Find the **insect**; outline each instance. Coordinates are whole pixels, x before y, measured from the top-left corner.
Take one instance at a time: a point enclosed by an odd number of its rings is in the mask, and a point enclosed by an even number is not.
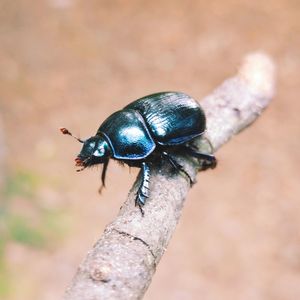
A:
[[[97,164],[103,164],[102,175],[101,174],[102,186],[100,189],[105,186],[105,180],[108,164],[110,159],[115,159],[133,167],[138,167],[142,169],[142,179],[136,195],[135,204],[144,213],[142,208],[150,194],[149,188],[151,167],[161,161],[167,162],[175,171],[184,173],[192,183],[190,176],[176,160],[175,154],[180,152],[202,160],[206,169],[216,167],[216,159],[213,155],[198,152],[190,142],[204,133],[206,128],[206,118],[203,110],[197,102],[189,96],[183,93],[177,92],[162,92],[149,95],[135,101],[108,117],[100,126],[95,135],[85,140],[82,140],[74,136],[65,128],[61,128],[62,133],[71,135],[84,145],[75,160],[77,166],[81,167],[78,171]]]

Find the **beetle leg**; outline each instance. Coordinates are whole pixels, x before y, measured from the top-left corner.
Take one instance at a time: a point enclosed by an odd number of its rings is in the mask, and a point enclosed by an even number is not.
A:
[[[138,190],[135,202],[135,205],[139,207],[142,214],[143,215],[144,215],[144,211],[143,211],[142,207],[145,203],[147,199],[148,197],[149,199],[149,193],[150,173],[150,169],[149,165],[145,162],[143,162],[142,165],[142,181]]]
[[[176,171],[184,173],[188,178],[190,182],[190,185],[193,185],[194,183],[194,182],[188,173],[170,154],[164,151],[163,150],[162,154],[168,161]]]
[[[210,149],[206,152],[211,153],[215,152],[214,151],[214,148],[209,138],[205,136],[201,136],[201,141],[203,142],[205,141],[208,145]],[[193,143],[193,141],[190,142],[192,143],[189,143],[185,145],[184,146],[196,151],[197,153],[198,147],[198,146]]]
[[[102,191],[105,186],[105,182],[107,167],[108,167],[109,159],[108,159],[105,161],[104,162],[101,176],[101,180],[102,184],[99,189],[98,191],[100,195]]]
[[[205,169],[211,168],[211,169],[215,168],[217,164],[217,160],[214,155],[198,152],[195,150],[187,146],[184,146],[183,149],[187,154],[199,159],[203,161],[202,166],[202,170],[207,170]]]

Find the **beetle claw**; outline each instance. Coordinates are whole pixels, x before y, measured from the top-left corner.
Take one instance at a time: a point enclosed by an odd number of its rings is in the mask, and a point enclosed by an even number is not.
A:
[[[138,206],[141,212],[142,216],[144,216],[144,212],[143,207],[145,204],[147,198],[149,198],[149,196],[143,193],[142,189],[140,188],[139,187],[135,200],[135,206]]]
[[[102,192],[105,187],[106,186],[102,184],[99,188],[98,191],[99,194],[101,195]]]
[[[142,206],[139,202],[137,205],[138,206],[141,213],[142,217],[144,217],[144,211]]]
[[[140,192],[140,190],[139,190],[135,200],[135,206],[138,206],[143,217],[144,215],[143,205],[145,204],[145,199],[142,198],[148,198],[144,195],[141,195]]]

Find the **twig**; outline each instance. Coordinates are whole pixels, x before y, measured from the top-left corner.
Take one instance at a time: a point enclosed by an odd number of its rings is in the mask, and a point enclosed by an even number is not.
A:
[[[103,234],[82,263],[65,295],[65,299],[79,300],[116,299],[141,299],[150,283],[156,267],[166,248],[178,222],[185,199],[190,187],[187,179],[181,175],[169,175],[168,170],[156,167],[151,174],[151,197],[144,206],[145,216],[141,216],[139,209],[134,206],[135,193],[139,180],[135,183],[117,217],[112,223],[107,226]],[[210,95],[201,102],[207,116],[207,135],[215,150],[219,148],[234,135],[252,123],[261,113],[268,104],[274,94],[274,65],[268,57],[261,53],[254,53],[246,58],[237,75],[227,80]],[[186,158],[182,162],[193,178],[197,175],[197,167],[195,161]]]

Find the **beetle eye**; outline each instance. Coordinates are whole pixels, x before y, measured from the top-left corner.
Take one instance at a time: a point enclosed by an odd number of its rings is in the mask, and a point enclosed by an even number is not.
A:
[[[95,152],[94,150],[93,156],[100,157],[102,157],[104,153],[104,147],[100,147],[102,148],[98,148]]]

